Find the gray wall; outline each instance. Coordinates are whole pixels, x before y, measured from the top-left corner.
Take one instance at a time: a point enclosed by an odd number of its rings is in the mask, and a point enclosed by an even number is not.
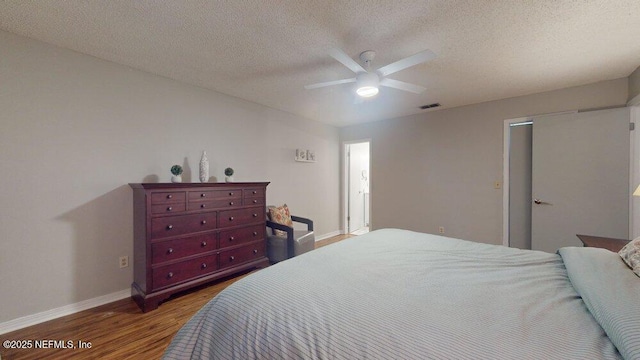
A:
[[[629,77],[629,89],[628,100],[632,100],[636,96],[640,95],[640,65]]]
[[[524,249],[531,249],[531,233],[532,169],[532,125],[511,126],[510,131],[509,176],[509,246]]]
[[[0,166],[3,170],[0,215],[0,323],[10,320],[128,289],[132,280],[132,268],[118,269],[118,256],[132,256],[132,192],[127,184],[133,182],[169,182],[171,164],[182,164],[186,168],[184,180],[197,182],[198,162],[203,150],[207,150],[211,175],[224,182],[223,168],[231,166],[236,170],[235,181],[270,181],[266,199],[271,204],[287,203],[296,214],[313,218],[318,236],[339,231],[339,129],[238,99],[6,33],[0,31],[0,155]],[[295,148],[316,150],[317,163],[294,162]]]
[[[439,226],[445,226],[445,235],[494,244],[502,244],[502,189],[494,189],[494,181],[502,181],[503,131],[504,120],[532,115],[576,109],[585,109],[621,105],[627,103],[628,83],[627,77],[583,86],[437,111],[396,119],[341,128],[341,141],[371,138],[371,205],[372,227],[376,229],[390,227],[403,228],[430,233],[437,233]]]

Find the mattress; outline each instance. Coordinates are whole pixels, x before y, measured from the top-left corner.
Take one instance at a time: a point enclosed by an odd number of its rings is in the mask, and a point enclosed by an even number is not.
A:
[[[563,248],[556,254],[510,248],[397,229],[383,229],[326,246],[258,271],[232,284],[202,308],[177,334],[165,352],[164,359],[610,359],[640,359],[640,311],[635,303],[640,297],[640,280],[615,253],[603,249],[585,248]]]

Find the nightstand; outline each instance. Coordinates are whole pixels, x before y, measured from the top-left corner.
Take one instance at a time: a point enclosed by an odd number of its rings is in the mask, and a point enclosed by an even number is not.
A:
[[[585,247],[594,247],[607,249],[614,252],[617,252],[629,242],[629,240],[603,237],[584,235],[577,234],[576,236],[581,240]]]

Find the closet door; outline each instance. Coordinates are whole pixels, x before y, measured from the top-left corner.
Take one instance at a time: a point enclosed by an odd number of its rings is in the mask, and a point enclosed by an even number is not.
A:
[[[612,109],[533,118],[532,161],[532,249],[553,252],[564,246],[583,246],[575,234],[582,234],[618,238],[628,238],[630,193],[629,176],[629,156],[630,150],[629,121],[630,117],[628,108]]]

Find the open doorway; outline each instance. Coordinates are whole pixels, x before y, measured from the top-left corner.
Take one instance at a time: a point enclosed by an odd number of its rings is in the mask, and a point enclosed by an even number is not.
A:
[[[345,143],[344,149],[345,159],[345,177],[344,181],[345,197],[345,215],[346,233],[350,234],[359,235],[369,232],[370,228],[370,141],[359,141],[355,142]]]

